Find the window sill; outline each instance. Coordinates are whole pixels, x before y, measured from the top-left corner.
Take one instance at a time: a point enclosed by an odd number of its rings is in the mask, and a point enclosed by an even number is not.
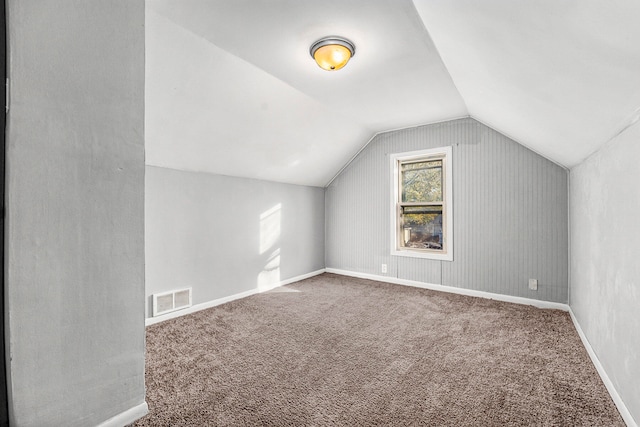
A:
[[[419,251],[407,249],[405,250],[392,249],[391,254],[393,256],[398,256],[407,257],[428,259],[444,261],[453,261],[453,253],[440,253],[428,251]]]

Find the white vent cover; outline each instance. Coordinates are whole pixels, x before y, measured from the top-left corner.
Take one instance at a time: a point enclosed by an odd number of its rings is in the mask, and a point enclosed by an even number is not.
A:
[[[192,305],[192,288],[185,288],[187,289],[175,290],[157,294],[153,294],[153,317],[189,307]]]

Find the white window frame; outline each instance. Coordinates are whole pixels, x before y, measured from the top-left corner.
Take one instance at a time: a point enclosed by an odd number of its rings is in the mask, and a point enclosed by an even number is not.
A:
[[[453,211],[452,146],[392,154],[390,155],[391,169],[391,201],[390,205],[391,255],[449,261],[453,261]],[[442,159],[443,163],[443,177],[444,181],[443,188],[443,250],[437,250],[408,248],[400,246],[400,189],[399,166],[402,162],[419,160]]]

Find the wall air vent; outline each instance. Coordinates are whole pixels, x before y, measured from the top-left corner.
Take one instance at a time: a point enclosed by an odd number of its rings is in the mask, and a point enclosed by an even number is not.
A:
[[[152,295],[153,303],[153,317],[165,314],[192,306],[192,288],[187,288],[185,289],[175,290]]]

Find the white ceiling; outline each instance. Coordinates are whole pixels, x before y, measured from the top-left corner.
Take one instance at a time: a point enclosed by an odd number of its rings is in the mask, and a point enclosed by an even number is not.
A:
[[[640,106],[640,4],[637,0],[606,2],[599,0],[550,1],[476,0],[435,1],[385,0],[324,1],[310,0],[218,0],[147,0],[146,24],[146,164],[159,166],[323,187],[375,133],[470,115],[504,133],[545,156],[567,167],[577,164],[637,116]],[[325,35],[342,35],[356,43],[356,55],[345,68],[335,73],[320,70],[309,55],[309,45]]]
[[[468,108],[470,115],[556,162],[569,168],[575,166],[596,150],[637,117],[640,110],[640,0],[546,0],[524,1],[502,0],[461,0],[449,1],[415,0],[415,4]]]

